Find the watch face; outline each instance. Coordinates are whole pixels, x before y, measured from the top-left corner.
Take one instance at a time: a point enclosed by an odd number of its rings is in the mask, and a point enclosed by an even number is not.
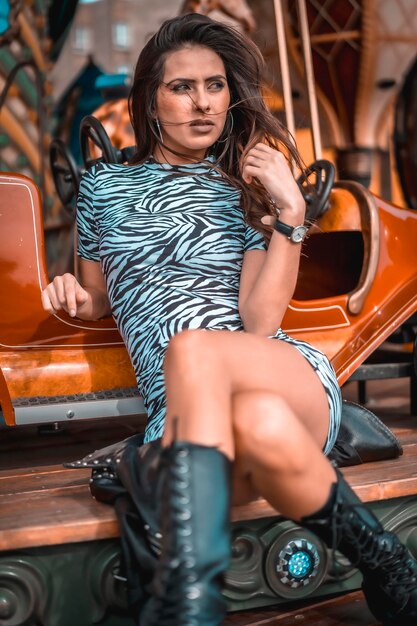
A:
[[[301,243],[304,239],[306,235],[307,231],[307,227],[303,225],[299,225],[301,226],[294,227],[294,228],[290,237],[291,241],[295,243]]]

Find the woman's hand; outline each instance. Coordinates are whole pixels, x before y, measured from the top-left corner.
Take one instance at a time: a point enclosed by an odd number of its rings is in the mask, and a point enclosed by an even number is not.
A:
[[[284,155],[279,151],[262,143],[257,143],[246,155],[243,166],[242,176],[244,181],[248,184],[255,178],[263,185],[279,209],[285,211],[286,215],[293,213],[298,216],[304,217],[305,209],[305,201],[288,165],[288,163]]]
[[[52,313],[61,309],[65,310],[71,317],[77,316],[77,312],[85,306],[91,296],[78,282],[72,274],[67,273],[63,275],[55,277],[51,283],[43,290],[41,295],[43,308],[47,311]]]

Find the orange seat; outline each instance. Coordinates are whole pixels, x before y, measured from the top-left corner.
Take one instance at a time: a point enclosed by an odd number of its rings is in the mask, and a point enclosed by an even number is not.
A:
[[[332,191],[329,209],[312,229],[304,247],[296,290],[283,321],[283,328],[291,335],[308,341],[326,353],[333,363],[340,384],[344,383],[369,355],[386,340],[388,336],[417,310],[417,212],[394,206],[374,196],[357,182],[338,182]]]
[[[0,174],[0,274],[1,278],[0,303],[0,404],[7,425],[30,423],[50,422],[76,418],[108,417],[143,412],[143,405],[138,395],[134,373],[122,340],[111,317],[91,323],[71,318],[63,311],[51,315],[43,310],[41,303],[41,290],[49,281],[46,270],[42,216],[39,191],[33,181],[24,176],[15,174]]]
[[[143,403],[138,393],[133,370],[123,342],[111,317],[91,323],[73,319],[62,311],[52,315],[42,310],[40,294],[48,280],[45,261],[42,219],[39,193],[33,181],[18,174],[0,174],[0,272],[1,278],[0,305],[0,404],[7,425],[63,421],[73,419],[108,417],[144,413]],[[295,293],[283,321],[283,328],[296,337],[311,342],[331,358],[341,385],[369,355],[417,309],[417,213],[393,206],[375,197],[357,183],[345,182],[337,184],[332,192],[329,209],[312,228],[303,250],[300,274]]]

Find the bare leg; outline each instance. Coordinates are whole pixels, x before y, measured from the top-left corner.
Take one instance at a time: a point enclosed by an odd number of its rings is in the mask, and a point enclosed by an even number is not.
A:
[[[168,410],[164,440],[166,444],[173,438],[173,422],[175,419],[178,439],[219,447],[229,458],[235,458],[235,498],[242,499],[243,495],[263,495],[282,513],[296,520],[319,509],[327,500],[331,485],[335,480],[334,470],[321,451],[328,431],[328,403],[322,384],[310,365],[294,347],[281,341],[268,339],[244,333],[204,331],[189,331],[176,336],[170,344],[165,363],[165,370]]]
[[[238,504],[261,495],[276,509],[285,516],[297,520],[318,510],[328,499],[331,484],[335,482],[335,472],[312,436],[283,399],[276,394],[265,392],[248,392],[237,394],[234,399],[234,427],[236,447],[236,455],[234,467],[233,503]]]
[[[210,597],[217,597],[217,607],[201,624],[221,624],[225,609],[217,574],[226,569],[229,550],[226,531],[228,514],[228,471],[219,471],[219,466],[227,462],[226,454],[234,460],[234,493],[236,500],[262,494],[280,512],[315,533],[330,547],[336,547],[363,573],[363,589],[371,610],[386,626],[411,626],[417,623],[417,564],[395,534],[386,531],[369,509],[361,503],[340,473],[336,473],[321,451],[328,427],[327,399],[320,381],[307,361],[289,344],[242,333],[191,331],[176,336],[170,346],[166,361],[168,414],[165,444],[173,439],[173,424],[176,419],[179,442],[164,451],[172,456],[172,492],[176,506],[168,506],[167,514],[176,517],[164,536],[177,557],[185,552],[177,549],[182,536],[192,536],[193,532],[180,527],[193,519],[196,540],[193,545],[196,555],[194,577],[205,591],[198,594],[202,612]],[[159,582],[173,579],[172,563],[178,564],[177,560],[161,558]],[[188,491],[183,500],[193,504],[181,515],[177,513],[181,488]],[[192,597],[193,590],[182,589],[175,597]],[[213,558],[212,547],[220,543],[223,547],[221,554]],[[194,464],[181,468],[182,458],[194,457]],[[157,619],[152,622],[145,622],[146,626],[155,626],[161,622]],[[193,476],[199,488],[190,489]],[[187,559],[180,560],[185,574]],[[180,616],[176,624],[188,623]],[[164,600],[173,614],[179,614]],[[161,552],[169,557],[170,550]]]

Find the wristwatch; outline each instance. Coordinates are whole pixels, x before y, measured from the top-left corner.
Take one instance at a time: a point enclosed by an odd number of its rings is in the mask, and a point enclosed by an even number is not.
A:
[[[282,234],[286,235],[291,242],[295,243],[299,243],[303,242],[306,236],[308,228],[304,225],[292,226],[284,223],[277,218],[274,225],[274,229]]]

